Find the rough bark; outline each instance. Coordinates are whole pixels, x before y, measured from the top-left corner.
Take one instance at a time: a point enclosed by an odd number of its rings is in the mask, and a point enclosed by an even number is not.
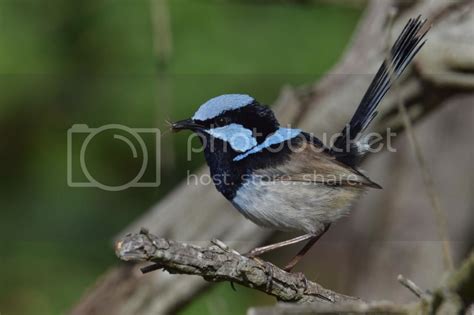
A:
[[[145,273],[158,269],[162,269],[172,274],[179,274],[198,275],[210,282],[231,281],[264,292],[275,297],[280,301],[306,303],[317,301],[323,301],[333,303],[350,302],[357,301],[357,298],[343,295],[324,288],[320,285],[307,279],[303,274],[289,273],[268,262],[255,258],[250,258],[242,255],[218,240],[214,240],[211,245],[203,247],[157,237],[143,229],[140,233],[127,235],[116,243],[116,254],[121,260],[137,262],[150,261],[155,263],[141,269]]]
[[[115,248],[118,258],[125,261],[142,262],[154,262],[141,269],[143,273],[159,270],[163,270],[173,274],[197,275],[210,282],[231,281],[276,297],[281,303],[274,307],[253,308],[249,310],[249,314],[261,315],[272,314],[338,314],[342,313],[363,314],[463,314],[474,300],[474,252],[466,259],[458,270],[451,272],[439,288],[431,291],[424,291],[411,281],[399,275],[399,281],[420,299],[418,303],[400,304],[384,301],[372,302],[368,303],[354,297],[346,296],[324,288],[320,285],[307,279],[303,274],[289,273],[269,263],[256,258],[250,258],[242,255],[218,240],[213,240],[209,246],[203,247],[157,237],[145,230],[135,234],[129,234],[117,242]]]

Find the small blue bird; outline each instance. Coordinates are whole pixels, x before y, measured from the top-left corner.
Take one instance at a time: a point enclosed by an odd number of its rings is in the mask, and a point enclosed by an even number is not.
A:
[[[418,18],[409,21],[391,49],[389,60],[384,61],[375,76],[351,120],[338,137],[331,148],[325,146],[320,140],[301,130],[281,127],[270,108],[261,104],[249,95],[229,94],[213,98],[201,105],[192,118],[172,123],[172,129],[176,131],[187,129],[199,134],[203,144],[205,157],[217,190],[243,215],[258,225],[282,231],[295,231],[304,233],[304,235],[282,242],[254,249],[247,255],[256,256],[274,249],[307,240],[307,243],[285,268],[289,272],[318,239],[327,231],[331,224],[349,212],[350,205],[369,188],[382,188],[358,170],[357,166],[364,149],[356,140],[377,114],[376,108],[392,85],[392,78],[398,78],[423,45],[427,30],[421,31],[425,23]]]

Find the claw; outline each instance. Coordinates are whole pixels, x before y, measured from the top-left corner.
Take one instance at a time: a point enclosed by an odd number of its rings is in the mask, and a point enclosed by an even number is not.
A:
[[[261,266],[265,268],[265,274],[267,275],[266,286],[266,291],[269,292],[271,291],[273,279],[273,269],[271,263],[268,262],[261,259],[257,257],[248,257],[252,259]]]

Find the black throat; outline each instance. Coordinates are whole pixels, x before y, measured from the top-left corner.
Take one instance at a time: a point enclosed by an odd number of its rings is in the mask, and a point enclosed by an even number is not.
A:
[[[285,152],[279,152],[275,154],[264,151],[254,154],[238,161],[234,161],[234,158],[244,152],[237,152],[227,143],[219,139],[212,137],[205,131],[198,132],[205,146],[204,152],[207,163],[210,169],[211,176],[218,191],[222,193],[228,200],[232,200],[235,196],[237,191],[253,170],[265,167],[274,163],[279,163],[288,157]],[[207,129],[218,127],[222,127],[221,122],[224,121],[228,124],[233,123],[238,124],[251,131],[253,136],[259,145],[269,136],[279,129],[279,124],[271,109],[255,101],[252,103],[243,107],[221,113],[220,115],[208,120],[198,122]]]
[[[249,179],[254,170],[270,167],[274,167],[282,164],[289,160],[291,152],[290,146],[286,143],[280,151],[276,152],[266,149],[238,161],[234,161],[234,158],[241,153],[233,150],[221,140],[217,139],[212,139],[214,147],[208,146],[204,147],[204,154],[208,165],[210,169],[210,173],[217,190],[225,196],[225,198],[231,201],[235,196],[238,190],[245,181]],[[301,141],[301,139],[296,138],[289,141]]]
[[[238,189],[242,184],[245,176],[251,173],[251,170],[250,170],[240,163],[233,162],[233,159],[239,154],[231,148],[220,139],[212,138],[208,135],[199,135],[206,138],[205,142],[210,143],[212,140],[212,145],[205,145],[204,152],[205,158],[210,170],[211,177],[218,191],[222,193],[228,200],[233,200]]]

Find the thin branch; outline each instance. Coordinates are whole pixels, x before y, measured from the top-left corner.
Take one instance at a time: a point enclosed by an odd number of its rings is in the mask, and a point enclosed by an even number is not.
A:
[[[155,56],[159,64],[163,66],[167,65],[167,64],[172,56],[173,50],[173,40],[171,28],[171,21],[169,9],[168,5],[167,0],[150,0],[150,5],[152,28],[153,35],[152,40]]]
[[[397,304],[385,301],[373,302],[367,303],[363,302],[359,302],[336,304],[323,304],[317,303],[296,305],[294,304],[282,304],[275,306],[256,307],[251,309],[246,313],[249,315],[306,315],[310,314],[314,315],[318,314],[325,315],[338,315],[361,314],[365,315],[372,314],[398,315],[421,314],[416,312],[417,308],[417,304]]]
[[[421,171],[425,189],[432,205],[437,223],[438,230],[443,246],[443,252],[444,264],[448,270],[454,270],[454,264],[448,236],[448,232],[446,214],[442,208],[439,200],[439,196],[436,191],[432,175],[423,154],[417,138],[415,134],[411,120],[407,110],[405,104],[402,94],[400,92],[400,86],[395,74],[392,64],[390,61],[391,56],[390,51],[390,46],[388,43],[386,52],[387,58],[387,68],[393,84],[393,90],[397,101],[398,109],[402,119],[412,151],[414,152],[417,163]],[[396,9],[394,8],[390,13],[390,21],[388,29],[388,33],[391,34],[393,26],[393,21],[396,14]]]
[[[206,280],[213,282],[228,281],[238,283],[244,286],[255,289],[276,297],[279,301],[292,302],[313,302],[318,301],[338,303],[360,301],[358,298],[347,296],[324,288],[320,285],[309,280],[302,273],[288,273],[272,264],[258,259],[246,257],[227,247],[221,242],[215,241],[208,247],[202,247],[157,237],[144,230],[137,234],[129,234],[116,243],[116,254],[123,261],[151,261],[155,264],[144,268],[142,272],[148,272],[158,269],[163,269],[170,273],[189,274],[201,276]]]
[[[474,290],[472,290],[474,283],[474,251],[465,260],[459,269],[451,272],[439,288],[435,289],[432,294],[425,293],[411,281],[400,276],[403,284],[421,297],[417,303],[400,304],[387,301],[363,302],[364,301],[344,302],[339,304],[323,303],[298,304],[280,303],[275,306],[269,306],[252,308],[247,314],[256,315],[295,315],[322,314],[326,315],[347,314],[393,314],[402,315],[425,314],[439,315],[454,314],[465,314],[472,303],[474,299]]]
[[[414,282],[409,279],[405,278],[402,274],[398,275],[397,279],[402,285],[408,289],[415,295],[419,298],[422,298],[425,294]]]

